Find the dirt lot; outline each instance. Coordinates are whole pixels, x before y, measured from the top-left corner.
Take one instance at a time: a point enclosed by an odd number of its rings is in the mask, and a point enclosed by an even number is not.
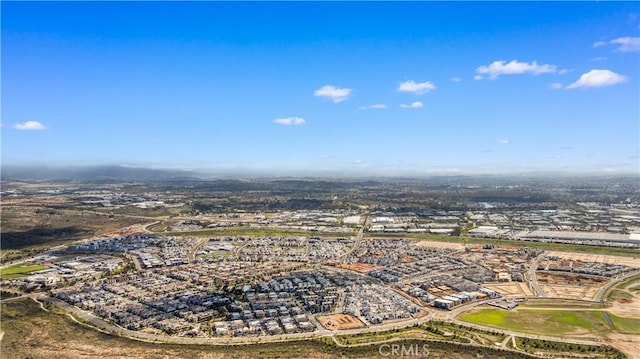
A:
[[[610,301],[607,303],[609,306],[608,311],[616,315],[627,317],[640,318],[640,291],[634,291],[629,289],[640,284],[640,280],[636,280],[623,287],[618,288],[618,290],[628,294],[629,298],[621,298]]]
[[[550,285],[540,284],[540,288],[550,297],[555,297],[577,299],[592,299],[598,291],[598,287],[585,286],[577,285]]]
[[[567,252],[549,251],[548,254],[549,256],[553,256],[569,260],[580,260],[586,262],[595,262],[615,264],[621,265],[625,265],[631,267],[640,268],[640,257],[627,257],[606,255],[592,254],[575,253]]]
[[[429,241],[421,241],[416,243],[413,245],[421,246],[450,249],[462,250],[465,248],[464,244],[460,243],[447,242]]]
[[[634,335],[614,333],[610,333],[607,337],[606,343],[611,345],[621,350],[626,353],[629,357],[633,359],[640,359],[640,353],[638,349],[640,347],[640,336]]]
[[[512,297],[533,296],[532,292],[527,285],[528,284],[517,282],[513,282],[509,283],[505,283],[485,284],[484,286],[497,292],[505,296]]]
[[[365,324],[357,318],[353,316],[344,314],[335,314],[333,315],[323,316],[317,318],[320,323],[327,329],[332,330],[338,330],[360,328],[365,327]]]
[[[371,270],[379,268],[380,267],[371,264],[363,263],[346,264],[344,263],[338,263],[334,265],[337,267],[346,269],[351,270],[362,273],[365,273]]]
[[[592,299],[596,294],[600,287],[604,286],[609,279],[592,276],[570,273],[558,273],[538,271],[536,276],[542,290],[548,295],[552,297],[559,297],[575,299]]]
[[[598,287],[605,285],[610,280],[606,278],[584,275],[573,273],[560,273],[537,271],[536,276],[539,283],[547,283],[555,285],[566,285]]]
[[[415,262],[416,260],[416,258],[412,256],[404,256],[398,261],[401,263],[408,263]]]
[[[431,247],[436,248],[443,248],[454,249],[463,250],[464,248],[464,244],[460,243],[447,242],[429,241],[422,241],[412,244],[415,246]]]

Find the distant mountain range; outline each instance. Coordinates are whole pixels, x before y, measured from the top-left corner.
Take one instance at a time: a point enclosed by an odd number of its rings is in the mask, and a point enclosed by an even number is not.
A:
[[[345,173],[339,173],[332,171],[301,172],[296,175],[264,171],[238,170],[217,170],[205,169],[183,170],[139,167],[119,165],[67,166],[5,165],[1,168],[0,177],[1,181],[70,181],[107,182],[140,181],[149,182],[158,181],[182,181],[237,180],[241,179],[250,180],[288,181],[295,180],[300,181],[317,180],[339,182],[364,181],[368,180],[379,181],[421,181],[427,179],[433,183],[442,183],[464,185],[485,185],[492,182],[495,184],[522,183],[535,180],[550,181],[563,179],[572,181],[593,180],[604,180],[624,178],[636,181],[640,178],[638,174],[615,174],[592,172],[587,173],[539,172],[526,172],[507,174],[437,174],[412,176],[408,175],[390,175],[378,176],[369,174]]]
[[[201,175],[191,171],[179,170],[154,169],[116,165],[104,165],[100,166],[57,167],[35,166],[3,166],[0,177],[3,181],[12,180],[41,181],[62,181],[66,180],[89,181],[155,181],[178,180],[193,180],[202,179]]]

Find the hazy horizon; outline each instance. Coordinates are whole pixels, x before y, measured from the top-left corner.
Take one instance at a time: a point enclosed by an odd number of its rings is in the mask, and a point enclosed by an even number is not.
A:
[[[398,3],[204,2],[2,2],[2,165],[64,166],[111,165],[210,172],[316,176],[421,176],[452,174],[519,174],[523,173],[636,174],[640,173],[640,8],[637,3],[589,2],[462,3],[416,2]]]
[[[141,180],[193,179],[197,180],[220,179],[256,179],[285,178],[343,180],[392,179],[423,179],[449,177],[490,178],[580,178],[626,178],[631,177],[640,178],[640,174],[632,172],[573,171],[527,170],[513,171],[484,171],[480,170],[472,171],[439,171],[435,169],[410,170],[400,171],[346,171],[322,169],[310,170],[288,170],[233,168],[184,168],[173,166],[166,167],[160,166],[151,167],[109,164],[101,165],[73,165],[69,166],[33,165],[3,165],[0,172],[3,180],[60,180],[64,179],[79,180],[91,180],[104,177],[116,179],[126,179],[137,178]]]

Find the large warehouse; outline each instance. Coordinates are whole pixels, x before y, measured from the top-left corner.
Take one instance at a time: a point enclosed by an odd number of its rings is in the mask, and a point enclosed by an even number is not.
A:
[[[640,234],[624,234],[597,232],[585,232],[563,231],[539,231],[534,231],[521,233],[518,239],[523,240],[535,241],[552,242],[573,243],[595,245],[630,247],[636,247],[640,248]]]

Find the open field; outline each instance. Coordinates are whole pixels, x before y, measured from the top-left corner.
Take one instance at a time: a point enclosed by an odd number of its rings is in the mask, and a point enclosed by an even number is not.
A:
[[[608,314],[614,326],[618,332],[626,334],[631,334],[640,335],[640,319],[635,318],[620,317],[613,314]]]
[[[476,324],[526,333],[566,337],[603,337],[611,331],[601,311],[558,310],[532,309],[517,308],[510,311],[484,306],[459,315],[461,320]]]
[[[511,311],[507,311],[486,306],[476,308],[458,316],[461,320],[485,326],[525,333],[563,337],[588,338],[596,338],[622,350],[633,358],[639,358],[640,354],[637,350],[640,345],[640,316],[619,316],[611,313],[611,308],[598,310],[600,304],[594,303],[571,301],[562,301],[547,299],[531,300]]]
[[[406,238],[418,240],[436,241],[454,243],[459,243],[464,245],[476,243],[479,244],[493,244],[497,246],[526,247],[542,249],[561,253],[570,252],[584,255],[588,258],[593,254],[617,257],[631,257],[636,261],[640,260],[640,251],[636,249],[609,247],[604,247],[585,245],[557,243],[538,242],[532,241],[518,241],[514,240],[470,237],[463,236],[457,237],[418,233],[387,233],[378,235],[374,233],[365,233],[368,238]]]
[[[338,347],[330,338],[326,338],[280,343],[267,343],[238,346],[172,345],[168,344],[139,342],[106,334],[84,327],[57,310],[46,312],[40,309],[38,305],[29,299],[25,299],[2,304],[3,319],[1,323],[2,335],[0,351],[3,358],[11,359],[16,358],[60,358],[63,352],[66,359],[105,357],[106,358],[198,358],[213,359],[240,358],[244,359],[263,358],[307,358],[311,359],[340,358],[368,358],[381,357],[378,344],[372,344],[356,347]],[[480,355],[486,358],[530,358],[530,356],[488,348],[460,346],[459,344],[406,339],[406,345],[429,345],[429,358],[448,359],[473,359]]]
[[[614,287],[618,288],[626,288],[631,287],[637,285],[640,287],[640,274],[638,274],[625,279],[625,280],[619,283]]]
[[[533,296],[533,293],[526,283],[518,282],[511,282],[509,283],[497,283],[485,284],[484,286],[497,292],[505,296],[514,297]]]
[[[22,202],[10,204],[3,203],[2,207],[1,226],[2,230],[1,243],[2,250],[19,250],[29,248],[46,248],[82,239],[89,238],[116,231],[122,228],[150,221],[144,219],[119,216],[113,216],[75,209],[73,204],[67,203],[60,199],[54,201],[49,199],[38,202],[38,197]]]
[[[566,285],[583,286],[598,287],[602,286],[608,282],[608,278],[580,274],[574,273],[542,271],[536,271],[536,277],[539,282],[554,285]]]
[[[463,250],[465,247],[465,245],[461,243],[449,242],[435,241],[423,240],[425,241],[421,241],[414,243],[414,245],[438,248],[452,249],[459,250]]]
[[[592,299],[596,294],[599,288],[599,287],[590,286],[582,285],[555,285],[539,284],[540,288],[550,297],[558,297],[576,299]]]
[[[520,307],[527,308],[536,308],[543,309],[547,308],[552,309],[570,309],[574,310],[587,309],[601,309],[604,307],[601,303],[568,299],[558,299],[534,298],[530,298]]]
[[[615,315],[626,317],[640,318],[640,291],[630,289],[640,284],[640,275],[635,275],[615,285],[607,290],[603,296],[608,311]]]
[[[605,285],[610,280],[606,278],[574,273],[559,272],[537,271],[536,276],[540,287],[548,296],[555,297],[559,297],[575,299],[592,299],[601,287]]]
[[[603,254],[593,255],[594,254],[577,253],[573,253],[554,251],[549,251],[547,255],[549,256],[553,256],[568,260],[578,260],[586,262],[596,262],[612,264],[625,265],[631,267],[640,268],[640,252],[636,251],[636,255],[632,257],[622,257],[617,255],[615,256]]]
[[[25,276],[26,274],[37,271],[49,268],[43,265],[37,264],[18,264],[0,270],[0,279],[13,279]]]
[[[532,354],[544,352],[545,356],[560,358],[625,358],[623,354],[616,348],[606,345],[590,345],[569,343],[561,341],[533,340],[516,336],[512,337],[520,344],[515,347],[510,344],[512,340],[504,341],[510,337],[504,334],[490,330],[485,330],[450,322],[432,321],[423,325],[396,330],[380,332],[361,333],[335,336],[336,341],[345,345],[357,346],[411,338],[427,338],[432,341],[429,348],[434,347],[437,341],[449,342],[456,342],[460,345],[470,344],[475,345],[479,344],[487,347],[500,348],[487,356],[479,351],[477,358],[489,358],[502,357],[501,353],[510,358],[518,358],[527,357],[527,352]],[[512,350],[506,353],[502,348]],[[448,358],[455,353],[444,356]]]
[[[336,267],[345,269],[352,270],[357,272],[364,273],[371,271],[371,270],[379,268],[379,267],[371,264],[358,262],[359,263],[347,264],[339,262],[334,264]]]
[[[365,324],[357,318],[353,316],[344,314],[333,314],[335,315],[321,316],[317,317],[318,321],[326,328],[330,330],[338,330],[360,328],[365,327]]]
[[[627,292],[627,291],[616,289],[615,289],[608,291],[607,294],[604,299],[606,301],[618,301],[623,303],[628,300],[632,300],[634,297],[634,295]]]
[[[260,227],[229,227],[225,228],[208,229],[191,231],[177,232],[164,232],[163,235],[172,236],[245,236],[249,237],[252,236],[262,237],[267,236],[312,236],[335,237],[344,237],[355,236],[355,232],[350,233],[316,232],[296,230],[283,229]]]
[[[544,357],[559,358],[583,358],[593,356],[600,358],[625,358],[624,354],[618,350],[609,346],[605,347],[600,347],[597,349],[598,353],[592,354],[595,348],[591,346],[562,342],[552,342],[523,337],[516,337],[514,340],[507,343],[507,347],[516,347],[529,353]]]

